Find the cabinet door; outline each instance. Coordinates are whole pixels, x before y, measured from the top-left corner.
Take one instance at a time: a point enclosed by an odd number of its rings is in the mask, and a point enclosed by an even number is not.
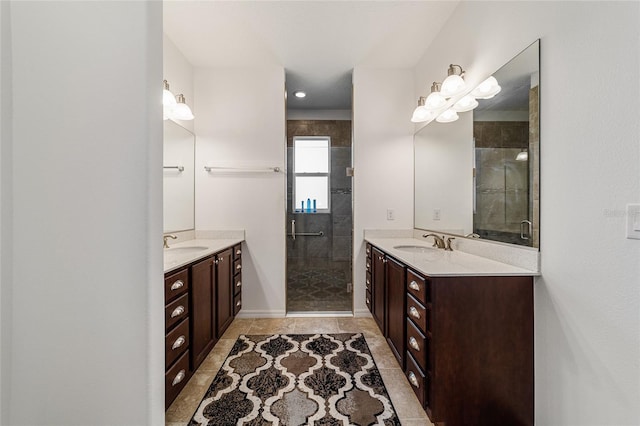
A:
[[[233,252],[231,248],[222,252],[217,255],[216,276],[217,324],[217,335],[219,339],[233,320],[234,310],[234,295],[232,274],[233,260],[232,258]]]
[[[405,266],[392,258],[386,257],[386,290],[385,294],[386,312],[386,320],[387,332],[385,335],[394,355],[403,369],[404,367],[405,339],[405,310],[406,290],[405,285],[406,281]]]
[[[215,321],[216,303],[214,289],[214,267],[213,258],[209,258],[192,266],[191,301],[192,308],[191,313],[192,328],[191,339],[192,371],[195,371],[205,358],[214,345],[216,340],[215,327]]]
[[[386,335],[385,320],[385,263],[386,261],[384,253],[374,247],[372,250],[372,302],[372,314],[375,320],[383,334]]]

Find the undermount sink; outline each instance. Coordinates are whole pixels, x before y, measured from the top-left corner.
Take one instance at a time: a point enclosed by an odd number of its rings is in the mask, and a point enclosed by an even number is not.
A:
[[[205,246],[187,246],[185,247],[176,247],[165,249],[165,253],[184,254],[188,254],[195,253],[206,250],[209,248]]]
[[[399,245],[393,247],[394,249],[407,252],[415,253],[419,253],[432,252],[435,250],[433,247],[418,245]]]

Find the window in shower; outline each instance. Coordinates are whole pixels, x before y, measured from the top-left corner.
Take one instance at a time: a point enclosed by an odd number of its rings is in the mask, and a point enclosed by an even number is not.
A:
[[[330,137],[295,137],[293,149],[294,158],[293,165],[293,189],[294,199],[293,211],[328,213],[330,209]]]

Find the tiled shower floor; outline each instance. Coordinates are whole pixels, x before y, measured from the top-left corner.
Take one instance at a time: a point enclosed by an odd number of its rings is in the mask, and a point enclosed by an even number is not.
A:
[[[348,291],[347,284],[351,282],[351,269],[350,262],[315,259],[311,262],[305,261],[289,261],[287,268],[287,312],[331,312],[352,311],[352,292]]]

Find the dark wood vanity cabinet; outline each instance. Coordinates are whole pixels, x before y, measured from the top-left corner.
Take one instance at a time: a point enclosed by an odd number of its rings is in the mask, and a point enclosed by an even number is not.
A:
[[[216,314],[218,306],[215,289],[215,256],[212,256],[198,262],[191,266],[192,290],[191,289],[192,319],[192,355],[191,364],[194,371],[204,360],[217,341],[215,322]]]
[[[233,247],[199,260],[176,271],[165,273],[165,365],[166,369],[165,380],[165,404],[167,409],[193,374],[205,359],[218,340],[231,323],[241,307],[241,245]]]
[[[384,335],[386,330],[385,303],[385,254],[381,251],[374,247],[373,246],[371,253],[371,279],[372,283],[371,298],[371,312],[378,326]]]
[[[234,291],[232,278],[233,258],[233,252],[231,248],[217,255],[215,260],[216,264],[216,283],[217,305],[216,328],[217,337],[219,338],[223,335],[227,328],[233,320],[234,316]]]
[[[406,291],[402,291],[404,317],[398,321],[391,306],[399,306],[389,273],[387,277],[385,298],[387,321],[385,336],[394,354],[398,352],[397,335],[404,332],[405,375],[416,395],[433,423],[449,426],[466,425],[534,425],[533,298],[533,276],[482,276],[430,277],[406,267]],[[399,269],[396,265],[397,261],[387,255],[386,271]],[[371,253],[382,252],[372,246]],[[399,272],[391,274],[400,276]]]
[[[406,334],[404,321],[405,315],[405,282],[406,266],[394,259],[388,256],[385,259],[385,304],[386,326],[385,336],[388,344],[401,367],[404,367],[405,339]]]

